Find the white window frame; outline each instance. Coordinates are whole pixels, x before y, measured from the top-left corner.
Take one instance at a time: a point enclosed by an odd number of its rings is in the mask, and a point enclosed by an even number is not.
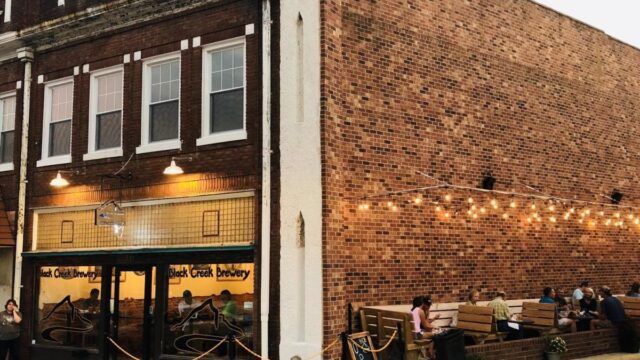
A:
[[[73,130],[74,114],[72,108],[72,113],[70,131],[70,154],[55,156],[49,156],[49,141],[51,117],[52,89],[53,87],[66,84],[71,83],[72,87],[72,96],[74,96],[75,89],[74,76],[64,78],[48,82],[45,84],[44,95],[44,103],[42,135],[41,160],[37,161],[36,166],[39,167],[71,163],[73,159],[71,155],[73,142]],[[75,98],[73,98],[73,107],[75,107]]]
[[[0,135],[2,132],[2,127],[5,125],[3,124],[4,118],[3,119],[4,112],[4,99],[12,97],[16,97],[16,108],[15,110],[17,114],[17,108],[18,106],[16,92],[13,91],[0,94]],[[13,161],[6,163],[0,163],[0,172],[9,171],[14,170],[14,164],[16,157],[14,152],[13,157]],[[15,120],[17,119],[14,114],[14,145],[17,138],[17,132],[15,126]],[[0,139],[0,146],[2,146],[1,141],[1,136]]]
[[[91,72],[90,83],[89,122],[88,149],[87,153],[82,156],[84,161],[99,159],[114,157],[119,157],[123,155],[123,123],[124,113],[123,109],[124,105],[124,67],[121,65],[98,70]],[[96,150],[96,121],[98,101],[98,77],[112,74],[120,71],[122,78],[122,84],[123,88],[121,90],[122,101],[121,116],[121,140],[119,148],[115,148],[100,150]]]
[[[141,145],[136,148],[136,153],[145,153],[169,150],[181,149],[181,141],[180,137],[181,123],[181,97],[182,99],[181,73],[182,69],[181,52],[172,52],[174,53],[165,54],[143,60],[142,87],[141,132]],[[151,75],[150,66],[160,63],[172,60],[178,60],[180,72],[178,82],[179,89],[178,92],[178,138],[174,139],[154,142],[149,142],[149,131],[150,127],[149,120],[149,110],[151,95],[151,88],[150,83]]]
[[[247,64],[246,40],[245,36],[243,36],[210,44],[202,47],[202,75],[201,79],[202,85],[202,90],[201,137],[196,140],[197,146],[247,139],[246,109],[247,105],[247,71],[246,62]],[[244,48],[243,69],[243,129],[226,131],[212,134],[210,132],[210,110],[211,76],[212,68],[211,53],[215,51],[237,46],[242,44]]]

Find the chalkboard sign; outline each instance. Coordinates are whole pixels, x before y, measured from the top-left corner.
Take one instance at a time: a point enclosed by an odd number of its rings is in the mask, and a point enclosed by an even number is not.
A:
[[[349,339],[348,343],[349,347],[349,351],[352,360],[377,360],[377,357],[375,353],[361,349],[360,347],[366,349],[373,349],[371,337],[370,337],[368,332],[362,332],[358,333],[349,335]],[[361,347],[356,346],[358,345]]]

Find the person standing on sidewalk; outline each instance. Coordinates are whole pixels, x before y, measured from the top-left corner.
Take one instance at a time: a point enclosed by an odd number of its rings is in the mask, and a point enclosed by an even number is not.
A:
[[[5,305],[5,311],[0,312],[0,359],[4,360],[9,352],[9,360],[19,360],[19,346],[20,324],[22,320],[22,317],[18,310],[17,302],[13,299],[9,299]]]

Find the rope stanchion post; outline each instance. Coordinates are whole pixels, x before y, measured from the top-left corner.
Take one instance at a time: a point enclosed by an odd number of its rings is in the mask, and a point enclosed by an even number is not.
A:
[[[344,360],[349,360],[348,355],[348,336],[346,332],[342,332],[340,335],[340,338],[342,343],[341,358],[339,359]]]
[[[353,322],[352,324],[353,316],[353,307],[352,303],[348,303],[348,312],[347,310],[348,316],[348,328],[347,330],[348,334],[352,334],[353,332]]]
[[[228,349],[227,348],[228,358],[230,360],[235,360],[236,355],[235,346],[236,340],[235,335],[231,333],[227,335]]]

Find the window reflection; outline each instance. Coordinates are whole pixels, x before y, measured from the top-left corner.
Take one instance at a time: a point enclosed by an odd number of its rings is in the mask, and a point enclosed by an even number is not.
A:
[[[180,355],[190,355],[203,353],[210,349],[231,334],[240,339],[245,344],[252,347],[253,321],[254,283],[253,264],[217,264],[171,265],[169,269],[167,310],[165,316],[164,347],[163,351],[167,354]],[[230,350],[226,344],[217,350],[215,355],[224,356]]]
[[[42,344],[72,346],[87,348],[97,348],[97,333],[100,317],[100,275],[94,268],[85,266],[77,267],[41,267],[39,275],[38,314],[34,339],[37,344]]]

